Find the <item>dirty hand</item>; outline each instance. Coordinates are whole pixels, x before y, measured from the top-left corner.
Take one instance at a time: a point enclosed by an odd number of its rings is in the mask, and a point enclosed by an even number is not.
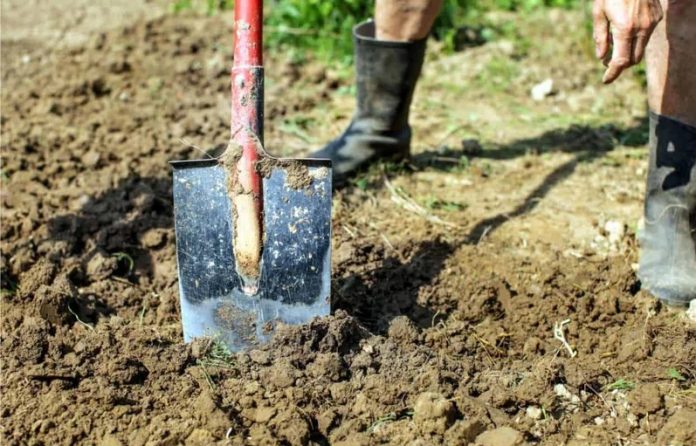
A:
[[[612,83],[627,68],[640,62],[643,56],[648,41],[655,27],[663,16],[660,0],[594,0],[593,15],[595,48],[597,58],[602,59],[607,67],[603,79],[603,83]],[[609,58],[609,52],[610,46],[614,47]]]

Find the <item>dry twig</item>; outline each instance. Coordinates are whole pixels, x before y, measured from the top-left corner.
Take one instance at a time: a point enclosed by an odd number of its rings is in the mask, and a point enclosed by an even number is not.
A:
[[[385,174],[383,180],[385,185],[390,192],[392,201],[401,207],[422,217],[432,223],[454,228],[460,226],[454,223],[446,221],[428,212],[428,210],[424,208],[403,192],[394,187]]]
[[[555,323],[553,331],[554,333],[554,338],[562,343],[565,348],[568,352],[571,358],[576,357],[577,353],[567,341],[565,337],[564,328],[568,324],[572,321],[569,318],[558,323]]]

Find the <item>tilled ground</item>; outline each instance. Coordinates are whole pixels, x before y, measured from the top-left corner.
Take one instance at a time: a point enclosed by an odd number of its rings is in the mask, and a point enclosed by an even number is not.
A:
[[[471,109],[455,104],[450,115],[436,112],[452,93],[444,67],[464,62],[471,91],[491,53],[515,60],[508,47],[492,44],[448,57],[434,51],[414,113],[417,153],[409,166],[381,166],[335,197],[333,315],[303,327],[283,327],[269,346],[233,356],[210,340],[183,345],[179,322],[169,160],[201,157],[204,151],[224,145],[228,134],[229,28],[222,19],[185,16],[143,21],[39,57],[24,57],[26,46],[4,45],[2,58],[2,404],[0,423],[5,444],[314,444],[577,444],[696,444],[696,326],[680,312],[666,308],[641,291],[632,267],[637,257],[631,222],[639,215],[644,156],[636,156],[632,113],[617,123],[571,125],[534,136],[537,124],[514,119],[512,114],[552,108],[560,114],[592,114],[596,94],[584,87],[596,72],[582,57],[566,77],[562,61],[552,67],[566,92],[541,105],[530,101],[523,86],[490,91],[489,104],[515,96],[523,101],[495,111],[475,105],[476,92],[465,97]],[[337,132],[349,116],[351,95],[342,92],[348,82],[317,64],[271,56],[267,95],[268,143],[274,153],[297,154]],[[467,140],[454,150],[444,144],[456,133],[446,120],[477,113],[484,122],[478,135],[474,119],[463,126],[484,142]],[[600,95],[609,111],[629,109],[642,101],[616,98],[638,94],[638,87],[626,80],[612,93]],[[539,54],[530,56],[523,81],[547,62]],[[616,233],[608,220],[620,219],[624,229]],[[571,14],[556,19],[578,22]]]

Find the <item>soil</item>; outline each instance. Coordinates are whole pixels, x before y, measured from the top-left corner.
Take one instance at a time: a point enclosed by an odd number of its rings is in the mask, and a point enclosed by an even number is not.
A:
[[[210,340],[184,345],[180,328],[169,160],[203,158],[203,152],[217,153],[227,144],[231,17],[170,16],[115,23],[106,32],[87,30],[86,38],[49,49],[32,39],[3,40],[2,63],[2,363],[0,423],[2,444],[97,444],[101,445],[218,444],[696,444],[696,325],[680,311],[668,308],[641,291],[633,269],[637,256],[634,228],[639,217],[645,172],[643,92],[635,78],[627,76],[610,89],[599,89],[600,70],[566,29],[583,29],[575,12],[556,12],[519,24],[532,37],[552,44],[523,52],[504,39],[449,55],[432,45],[413,108],[414,157],[406,166],[381,165],[335,195],[333,228],[333,315],[300,327],[279,327],[268,346],[231,356]],[[297,157],[339,133],[353,112],[350,80],[314,61],[297,62],[284,55],[269,55],[266,141],[274,154]],[[551,75],[558,92],[540,103],[529,98],[529,87]],[[499,81],[500,59],[514,68],[514,82]],[[386,175],[394,188],[383,187]]]
[[[296,190],[304,190],[309,188],[312,184],[312,177],[307,166],[297,160],[265,157],[256,162],[256,170],[264,177],[270,177],[274,169],[280,168],[284,170],[286,175],[285,184],[290,188]]]

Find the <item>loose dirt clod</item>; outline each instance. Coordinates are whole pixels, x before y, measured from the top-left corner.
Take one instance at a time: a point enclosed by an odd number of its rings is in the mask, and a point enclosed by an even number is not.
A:
[[[416,400],[413,411],[413,416],[414,422],[423,433],[428,434],[433,433],[443,435],[453,422],[456,416],[456,410],[455,405],[440,394],[432,392],[427,392],[420,395]]]
[[[524,443],[524,439],[521,433],[513,428],[505,426],[484,432],[477,437],[475,442],[477,446],[519,446]]]
[[[264,177],[269,177],[272,173],[274,169],[282,169],[286,175],[286,183],[289,188],[296,190],[302,190],[311,186],[313,179],[307,166],[294,160],[287,160],[265,157],[256,162],[256,170]]]

